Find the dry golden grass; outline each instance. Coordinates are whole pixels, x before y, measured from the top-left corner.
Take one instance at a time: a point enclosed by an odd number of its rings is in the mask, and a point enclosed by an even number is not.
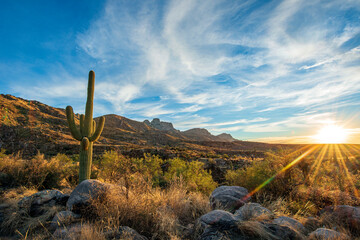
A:
[[[148,183],[144,182],[131,189],[128,199],[121,188],[114,188],[109,192],[105,201],[93,200],[92,207],[98,219],[94,222],[103,229],[115,229],[120,226],[128,226],[136,230],[143,235],[157,239],[170,239],[183,238],[186,234],[190,232],[192,227],[189,223],[194,223],[196,219],[210,210],[207,197],[198,193],[188,193],[181,182],[174,183],[166,190],[148,187]]]
[[[37,217],[30,217],[28,208],[20,208],[16,205],[12,205],[5,213],[4,221],[1,224],[1,233],[10,235],[16,233],[21,236],[25,238],[25,236],[36,234],[36,235],[43,234],[47,235],[51,233],[47,229],[49,222],[54,217],[57,212],[65,210],[65,207],[54,205],[56,206],[44,206],[42,210],[44,210],[44,214]]]

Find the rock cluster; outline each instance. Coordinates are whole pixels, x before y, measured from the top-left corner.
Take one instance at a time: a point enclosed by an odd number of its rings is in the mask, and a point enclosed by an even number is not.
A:
[[[52,232],[52,236],[56,239],[78,239],[80,236],[82,231],[87,228],[91,229],[91,225],[87,223],[82,223],[81,219],[84,215],[89,213],[90,200],[95,199],[100,199],[105,197],[109,189],[113,188],[113,185],[104,183],[97,180],[85,180],[78,185],[71,193],[70,195],[64,194],[60,191],[56,190],[46,190],[38,192],[28,197],[24,198],[17,203],[20,209],[29,208],[30,216],[37,217],[44,213],[45,206],[54,206],[56,205],[66,207],[66,211],[61,211],[56,214],[50,222],[50,226],[48,230]],[[115,230],[110,230],[103,233],[106,239],[123,239],[144,240],[148,239],[146,237],[141,235],[132,228],[126,226],[122,226]]]
[[[212,211],[200,217],[197,222],[197,227],[201,233],[198,239],[205,240],[232,239],[246,240],[265,239],[299,240],[304,239],[315,240],[350,239],[348,236],[335,230],[319,227],[320,220],[310,217],[305,222],[305,226],[296,219],[285,216],[280,216],[276,218],[273,212],[257,203],[250,202],[250,197],[247,189],[236,186],[221,186],[214,190],[210,196],[210,204],[213,209]],[[359,226],[359,209],[351,206],[326,207],[320,214],[326,214],[331,219],[336,219],[342,221],[347,224],[350,229],[355,228]]]
[[[307,218],[304,224],[293,218],[285,216],[277,216],[270,210],[257,203],[250,202],[251,198],[247,189],[242,187],[234,186],[222,186],[215,189],[210,196],[210,204],[213,210],[205,214],[198,219],[194,227],[194,232],[199,234],[197,239],[204,240],[233,239],[245,240],[266,239],[299,240],[303,239],[314,240],[350,239],[350,237],[333,229],[324,228],[323,223],[318,218],[312,217]],[[81,218],[89,212],[90,200],[104,198],[113,185],[100,182],[96,180],[86,180],[81,183],[68,195],[56,190],[44,190],[24,198],[18,202],[19,209],[29,209],[29,215],[35,217],[43,215],[45,207],[58,206],[62,206],[63,211],[58,211],[51,221],[49,229],[55,239],[70,239],[79,238],[83,230],[92,228],[91,224],[81,222]],[[323,221],[341,222],[343,226],[351,232],[355,232],[359,230],[360,216],[360,208],[343,205],[341,206],[330,206],[325,208],[319,213]],[[125,239],[146,240],[147,238],[128,226],[122,226],[117,229],[108,230],[102,233],[105,239]],[[0,213],[6,206],[0,206]],[[3,215],[0,214],[0,222]]]

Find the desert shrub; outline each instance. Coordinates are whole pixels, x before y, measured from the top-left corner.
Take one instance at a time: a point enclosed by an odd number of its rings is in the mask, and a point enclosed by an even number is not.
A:
[[[132,171],[132,163],[131,159],[122,155],[115,151],[105,151],[101,157],[101,159],[99,165],[100,170],[99,177],[105,180],[112,182],[117,182],[129,175]]]
[[[171,182],[178,179],[178,178],[182,178],[187,186],[188,190],[193,191],[199,191],[208,194],[210,193],[217,187],[217,183],[213,179],[210,172],[203,169],[204,163],[196,161],[189,162],[182,160],[178,158],[174,158],[169,160],[169,167],[165,175],[165,179]]]
[[[292,165],[292,163],[297,157],[301,155],[300,151],[293,152],[285,148],[279,148],[276,152],[270,151],[265,153],[263,160],[257,161],[253,161],[250,166],[242,169],[227,171],[225,178],[229,184],[242,186],[248,188],[250,191],[262,186],[259,191],[278,196],[290,193],[290,192],[300,185],[305,184],[309,184],[309,173],[311,169],[312,158],[305,158]]]
[[[242,169],[232,170],[227,171],[225,178],[229,185],[236,185],[244,187],[250,190],[253,190],[269,179],[276,173],[272,167],[270,161],[265,160],[263,161],[258,161],[247,167]]]
[[[77,167],[66,155],[60,154],[50,159],[45,159],[44,155],[38,153],[36,156],[29,160],[24,160],[18,155],[6,155],[1,157],[0,162],[0,185],[4,187],[24,186],[39,189],[46,189],[57,188],[64,184],[67,185],[73,185],[77,183]]]
[[[360,201],[358,193],[359,188],[358,184],[360,177],[359,172],[349,168],[345,168],[344,165],[355,166],[354,162],[349,163],[343,161],[347,158],[339,159],[330,153],[319,161],[319,153],[310,155],[305,157],[293,164],[290,164],[302,154],[305,150],[291,151],[287,149],[280,149],[274,152],[269,152],[265,153],[265,158],[261,161],[253,161],[250,166],[235,171],[231,170],[226,173],[226,179],[229,185],[237,185],[245,187],[252,191],[256,189],[254,196],[255,200],[259,202],[263,201],[261,196],[265,194],[275,199],[281,198],[286,202],[292,203],[286,205],[287,211],[291,214],[303,215],[304,216],[314,214],[319,210],[328,205],[359,205]]]
[[[151,182],[153,187],[160,186],[164,184],[165,184],[163,176],[163,172],[161,166],[163,162],[163,161],[159,156],[148,154],[144,154],[144,158],[134,158],[130,160],[134,163],[133,164],[134,172],[138,172],[139,173],[143,176],[146,181]]]
[[[140,184],[140,182],[144,181],[151,184],[151,187],[165,187],[180,178],[182,179],[190,191],[199,191],[205,193],[210,193],[217,185],[213,180],[210,173],[203,169],[203,163],[195,161],[189,162],[177,158],[171,159],[167,161],[168,165],[166,172],[164,173],[161,167],[165,161],[155,155],[145,154],[143,158],[132,158],[126,157],[114,151],[107,151],[102,155],[99,166],[100,171],[99,178],[112,182],[121,182],[128,188],[135,184]]]
[[[164,181],[163,172],[161,166],[163,160],[157,156],[148,154],[145,154],[143,158],[131,158],[123,155],[115,151],[106,151],[101,157],[98,168],[99,168],[99,178],[105,180],[109,182],[113,182],[120,183],[127,188],[129,188],[133,185],[139,182],[144,181],[148,183],[153,187],[161,186],[165,184]]]

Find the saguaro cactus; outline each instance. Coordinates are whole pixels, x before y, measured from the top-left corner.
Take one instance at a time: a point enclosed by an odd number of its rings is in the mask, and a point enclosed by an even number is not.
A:
[[[74,115],[73,110],[71,106],[67,106],[66,111],[67,119],[72,136],[77,140],[80,141],[80,157],[79,182],[90,178],[92,160],[93,144],[100,136],[103,130],[104,125],[105,121],[105,117],[101,117],[98,125],[96,128],[96,123],[93,119],[93,100],[94,96],[95,74],[92,70],[89,73],[88,86],[88,90],[86,106],[85,113],[80,115],[80,129],[77,129],[74,119]]]

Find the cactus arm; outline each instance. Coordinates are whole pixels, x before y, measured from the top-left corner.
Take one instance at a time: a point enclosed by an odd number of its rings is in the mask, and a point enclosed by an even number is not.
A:
[[[94,142],[98,140],[103,130],[105,122],[105,117],[103,116],[101,117],[100,118],[99,123],[94,133],[89,139],[91,142]]]
[[[84,127],[84,122],[85,118],[84,114],[81,114],[80,117],[80,131],[81,135],[83,135]]]
[[[94,119],[93,121],[93,125],[92,134],[94,134],[96,130],[96,123]]]
[[[66,109],[66,113],[67,119],[71,134],[76,140],[80,141],[82,140],[82,136],[80,132],[76,127],[74,119],[74,115],[73,110],[71,106],[67,106]]]
[[[86,137],[84,137],[81,142],[81,148],[86,151],[87,149],[88,151],[89,145],[90,143],[88,138]]]
[[[93,114],[93,103],[94,95],[95,79],[95,75],[94,71],[90,71],[89,73],[88,84],[88,89],[86,106],[85,113],[84,130],[83,132],[84,136],[88,136],[88,137],[92,134]]]

